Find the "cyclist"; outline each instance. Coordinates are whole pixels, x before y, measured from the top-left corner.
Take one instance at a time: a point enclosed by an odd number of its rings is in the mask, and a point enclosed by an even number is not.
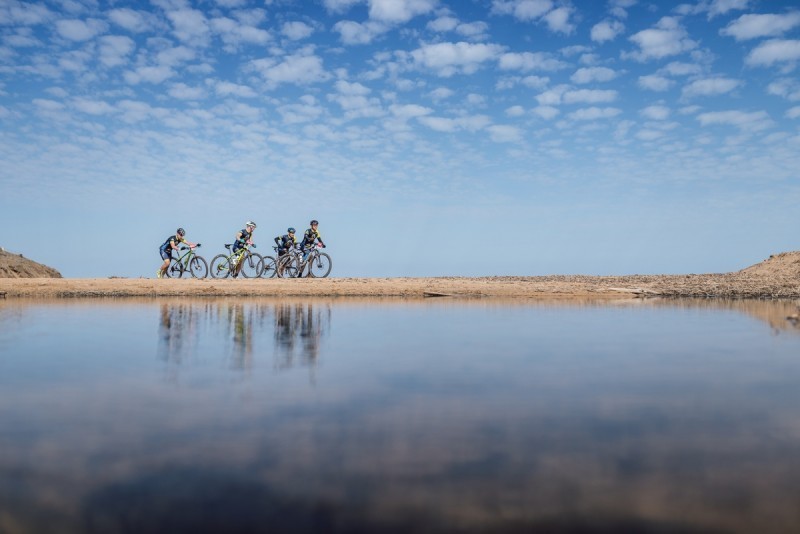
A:
[[[318,221],[313,219],[310,223],[311,228],[305,231],[300,246],[304,250],[303,261],[306,261],[307,257],[317,241],[321,244],[322,248],[327,248],[324,243],[318,230]]]
[[[194,249],[197,245],[186,240],[185,237],[185,230],[182,228],[178,228],[175,234],[167,238],[163,244],[159,247],[160,256],[164,261],[160,268],[158,269],[156,274],[157,278],[163,278],[164,275],[169,266],[173,250],[177,251],[180,243],[185,243]]]
[[[245,246],[245,244],[249,245],[253,245],[252,235],[256,227],[256,223],[252,221],[246,221],[245,228],[239,231],[236,236],[236,239],[233,245],[232,252],[235,253]]]
[[[287,234],[280,236],[275,237],[274,240],[278,248],[278,256],[280,257],[286,254],[291,249],[296,246],[297,242],[295,235],[296,230],[292,227],[287,228]]]

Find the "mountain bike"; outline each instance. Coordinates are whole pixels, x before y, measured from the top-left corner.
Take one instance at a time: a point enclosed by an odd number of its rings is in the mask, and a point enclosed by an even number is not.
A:
[[[308,267],[308,277],[323,278],[328,276],[332,268],[332,260],[328,254],[319,252],[321,245],[316,243],[307,253],[305,260],[303,260],[302,251],[298,259],[297,267],[298,271],[297,277],[302,277],[307,265]]]
[[[237,277],[240,273],[246,278],[256,278],[260,276],[263,269],[263,258],[258,254],[251,252],[248,245],[245,245],[236,252],[232,252],[228,255],[222,254],[216,256],[211,260],[210,269],[212,278],[225,278],[229,276]],[[226,244],[225,247],[230,251],[232,248],[232,244]],[[255,243],[251,247],[256,248]]]
[[[271,257],[265,257],[264,262],[264,272],[263,276],[272,278],[276,276],[280,278],[292,278],[297,276],[299,261],[302,256],[296,246],[286,251],[283,255],[278,253],[279,247],[273,247],[276,253],[277,260]]]
[[[169,265],[165,273],[166,276],[172,278],[181,278],[185,272],[189,272],[193,278],[205,278],[208,274],[208,266],[204,258],[195,254],[194,249],[190,247],[180,247],[179,251],[184,253],[177,258],[172,257]],[[198,243],[196,247],[202,246]]]

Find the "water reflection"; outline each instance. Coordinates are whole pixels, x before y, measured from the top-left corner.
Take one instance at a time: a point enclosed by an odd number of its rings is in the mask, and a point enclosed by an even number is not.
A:
[[[160,304],[158,357],[169,364],[174,369],[188,361],[201,350],[205,339],[216,338],[218,327],[224,330],[223,339],[228,340],[224,352],[233,370],[246,371],[252,370],[257,354],[264,356],[271,352],[274,368],[280,370],[302,367],[314,368],[318,362],[322,340],[328,334],[331,318],[331,303],[325,303],[284,301],[270,304],[255,302],[201,302],[173,302]]]
[[[263,530],[298,532],[800,532],[800,389],[800,338],[785,320],[795,303],[724,301],[563,302],[556,304],[504,302],[185,300],[29,304],[0,314],[0,532],[255,532]],[[165,366],[181,376],[179,387],[160,378]],[[304,369],[312,369],[317,380],[308,385]]]

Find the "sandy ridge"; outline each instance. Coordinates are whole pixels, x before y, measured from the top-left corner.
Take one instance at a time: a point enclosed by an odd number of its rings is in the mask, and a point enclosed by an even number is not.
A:
[[[566,275],[529,277],[475,277],[383,278],[271,279],[230,279],[218,280],[122,278],[94,279],[58,279],[54,278],[0,279],[0,296],[11,297],[99,297],[282,296],[432,297],[439,296],[464,297],[547,298],[558,297],[636,298],[648,296],[750,298],[800,298],[800,278],[793,275],[769,276],[740,272],[727,274],[598,276]]]

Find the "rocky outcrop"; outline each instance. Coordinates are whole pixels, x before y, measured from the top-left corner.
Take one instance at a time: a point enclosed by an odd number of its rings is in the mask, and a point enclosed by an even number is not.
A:
[[[0,249],[0,278],[62,278],[62,276],[57,270],[26,258],[21,254],[14,254]]]

